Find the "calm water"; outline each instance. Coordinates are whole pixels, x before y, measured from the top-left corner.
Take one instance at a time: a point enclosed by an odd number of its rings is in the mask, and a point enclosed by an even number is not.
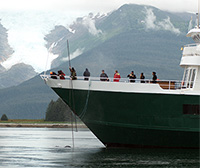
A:
[[[72,139],[71,141],[72,134],[70,129],[60,128],[61,129],[53,128],[0,128],[0,167],[5,168],[20,167],[48,167],[55,168],[59,167],[74,168],[116,168],[120,167],[139,168],[162,168],[160,167],[169,168],[198,168],[200,164],[199,157],[199,151],[197,150],[151,149],[105,149],[103,145],[99,142],[91,132],[85,129],[79,130],[78,132],[74,132],[75,140],[75,149],[72,148]]]

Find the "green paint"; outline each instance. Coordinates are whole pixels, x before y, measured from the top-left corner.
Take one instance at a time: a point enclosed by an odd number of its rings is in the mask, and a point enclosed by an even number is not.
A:
[[[199,148],[199,115],[183,114],[183,104],[194,104],[199,105],[199,96],[191,95],[154,94],[140,93],[107,92],[99,91],[72,90],[56,88],[53,88],[56,93],[68,104],[89,128],[105,145],[112,146],[113,144],[118,145],[149,146],[164,147]]]

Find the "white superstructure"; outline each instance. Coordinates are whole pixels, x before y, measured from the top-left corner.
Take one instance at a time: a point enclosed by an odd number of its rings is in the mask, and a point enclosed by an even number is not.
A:
[[[197,43],[186,45],[184,47],[182,57],[180,64],[180,66],[184,68],[184,73],[182,82],[183,88],[188,89],[196,90],[200,90],[200,31],[199,27],[196,26],[195,28],[190,30],[187,35],[187,37],[192,37],[192,39]]]

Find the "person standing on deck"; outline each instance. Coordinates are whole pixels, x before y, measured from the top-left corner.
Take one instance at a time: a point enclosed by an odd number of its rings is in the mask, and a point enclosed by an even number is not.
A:
[[[89,69],[88,71],[87,67],[83,74],[84,78],[84,80],[89,80],[90,74]]]
[[[50,74],[51,78],[53,79],[57,79],[57,74],[56,73],[51,71]]]
[[[71,74],[70,78],[71,76],[71,80],[76,80],[77,79],[76,74],[76,72],[73,66],[72,68],[70,67],[69,67]]]
[[[61,70],[58,71],[58,77],[59,75],[60,79],[63,79],[61,80],[65,79],[65,75],[63,71]]]
[[[108,76],[103,69],[102,72],[100,76],[100,80],[103,81],[109,81]]]
[[[152,78],[152,83],[156,83],[157,81],[156,82],[157,78],[156,72],[152,72],[153,77]]]
[[[119,82],[119,81],[121,77],[117,70],[115,72],[113,81],[115,82]]]
[[[126,76],[129,77],[129,81],[131,82],[135,82],[136,76],[134,73],[134,71],[130,71],[132,72]]]
[[[144,78],[145,80],[145,77],[143,73],[141,73],[140,78],[140,83],[145,83]]]

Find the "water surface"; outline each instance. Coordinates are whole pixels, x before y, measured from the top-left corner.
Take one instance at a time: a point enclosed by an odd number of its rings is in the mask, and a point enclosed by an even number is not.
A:
[[[0,167],[4,168],[21,167],[42,167],[55,168],[59,167],[74,168],[100,168],[104,167],[109,168],[127,167],[132,168],[159,168],[161,167],[170,168],[174,167],[179,168],[198,168],[200,163],[199,158],[199,150],[171,149],[106,149],[88,129],[79,129],[79,131],[74,133],[75,140],[74,141],[74,147],[73,149],[72,137],[72,133],[70,129],[62,128],[0,128]]]

